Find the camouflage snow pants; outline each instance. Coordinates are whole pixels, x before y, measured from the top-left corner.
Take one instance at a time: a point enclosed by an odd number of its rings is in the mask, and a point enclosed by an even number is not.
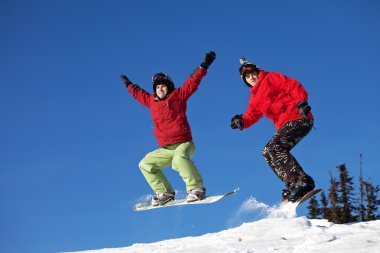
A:
[[[300,181],[308,183],[314,183],[313,179],[305,173],[297,161],[290,152],[293,147],[309,133],[313,126],[313,120],[296,120],[288,122],[280,128],[266,145],[263,150],[263,154],[267,162],[276,175],[284,182],[287,187],[292,183]]]

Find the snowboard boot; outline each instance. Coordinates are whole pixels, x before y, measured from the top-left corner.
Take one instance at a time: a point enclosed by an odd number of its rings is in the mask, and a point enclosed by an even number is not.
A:
[[[192,202],[201,200],[206,198],[206,189],[203,187],[199,187],[201,188],[196,188],[189,191],[188,192],[187,199],[186,197],[186,202]]]
[[[174,201],[175,195],[174,191],[170,192],[161,194],[158,194],[152,198],[151,203],[152,206],[155,206],[164,205],[169,202],[172,201]]]
[[[313,180],[312,179],[307,182],[302,182],[302,181],[291,183],[287,190],[283,190],[282,197],[282,201],[296,202],[300,200],[302,197],[315,188]]]

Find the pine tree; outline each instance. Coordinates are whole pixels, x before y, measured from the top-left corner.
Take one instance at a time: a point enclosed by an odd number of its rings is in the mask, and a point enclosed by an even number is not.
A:
[[[353,199],[354,194],[353,177],[350,177],[345,165],[346,164],[342,164],[338,166],[340,178],[338,192],[340,193],[340,197],[338,199],[341,206],[341,222],[344,223],[352,222],[357,221],[357,216],[354,215],[354,213],[357,209],[354,205],[354,197]]]
[[[366,204],[366,220],[375,220],[380,218],[380,214],[377,214],[378,207],[380,204],[380,199],[378,199],[379,192],[380,190],[379,186],[374,187],[370,182],[366,181],[364,181],[365,188]]]
[[[330,183],[329,196],[331,207],[330,205],[328,220],[332,222],[337,224],[341,224],[342,222],[340,218],[341,216],[341,211],[339,205],[338,193],[337,191],[338,183],[335,179],[330,170]]]
[[[320,208],[317,200],[315,196],[314,195],[311,199],[310,197],[309,205],[307,207],[309,211],[309,213],[308,218],[312,219],[316,219],[320,217],[321,213],[321,208]]]
[[[328,200],[326,196],[324,191],[322,191],[321,196],[321,214],[323,219],[331,220],[330,209],[328,205]]]
[[[360,175],[359,176],[359,185],[360,199],[360,203],[358,209],[360,221],[365,221],[366,219],[366,209],[364,204],[365,198],[365,187],[363,178],[362,173],[362,158],[363,158],[362,154],[360,154],[360,158],[359,171]]]

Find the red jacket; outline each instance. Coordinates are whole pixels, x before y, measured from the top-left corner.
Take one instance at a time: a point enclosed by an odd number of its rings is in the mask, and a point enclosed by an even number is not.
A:
[[[274,122],[277,130],[281,128],[286,122],[302,119],[302,118],[296,106],[301,100],[307,101],[308,95],[306,91],[303,87],[297,80],[287,77],[281,73],[269,72],[261,70],[259,74],[259,79],[257,84],[250,89],[251,95],[248,107],[245,113],[242,115],[244,128],[248,128],[254,124],[264,115]],[[312,113],[309,113],[309,117],[313,119]]]
[[[138,90],[133,90],[131,84],[128,89],[132,96],[142,104],[150,109],[152,118],[154,123],[154,134],[158,141],[158,146],[166,146],[172,144],[184,142],[192,140],[192,136],[190,126],[188,122],[186,114],[187,106],[187,101],[192,94],[196,91],[202,79],[206,74],[206,70],[202,68],[198,68],[183,84],[182,87],[176,89],[163,100],[158,100],[154,94],[151,94],[142,89]]]

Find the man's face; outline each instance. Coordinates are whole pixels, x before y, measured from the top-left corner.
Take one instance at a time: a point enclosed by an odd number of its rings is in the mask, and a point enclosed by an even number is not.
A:
[[[166,85],[164,84],[158,84],[156,87],[156,93],[159,98],[162,99],[166,97],[168,93],[168,89]]]
[[[258,81],[258,73],[256,72],[250,72],[252,73],[247,73],[245,76],[245,78],[248,84],[249,83],[252,87],[256,85]]]

